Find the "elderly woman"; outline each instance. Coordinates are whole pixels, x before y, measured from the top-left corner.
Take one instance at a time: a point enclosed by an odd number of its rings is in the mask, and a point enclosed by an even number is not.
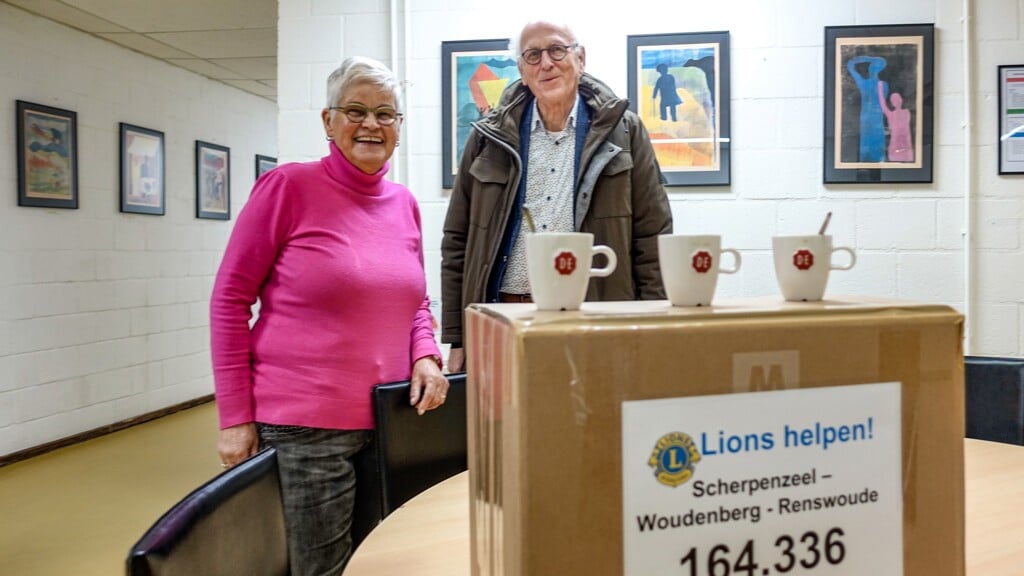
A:
[[[295,576],[340,574],[352,552],[350,532],[355,486],[352,457],[369,442],[374,424],[369,394],[373,384],[411,379],[411,403],[421,414],[444,403],[448,385],[441,372],[440,353],[435,343],[423,264],[420,213],[408,188],[384,179],[401,128],[397,79],[382,63],[366,58],[348,58],[327,79],[327,106],[321,113],[330,153],[318,162],[284,164],[260,177],[237,221],[218,272],[211,300],[211,335],[216,395],[221,429],[217,447],[224,467],[231,467],[266,446],[277,448],[292,572]],[[251,307],[259,300],[259,317],[250,329]]]

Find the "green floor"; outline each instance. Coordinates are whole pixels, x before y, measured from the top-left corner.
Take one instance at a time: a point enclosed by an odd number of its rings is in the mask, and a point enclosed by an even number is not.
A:
[[[115,576],[123,573],[128,549],[157,518],[184,495],[221,471],[216,450],[217,427],[215,405],[211,402],[134,427],[0,468],[0,576]]]

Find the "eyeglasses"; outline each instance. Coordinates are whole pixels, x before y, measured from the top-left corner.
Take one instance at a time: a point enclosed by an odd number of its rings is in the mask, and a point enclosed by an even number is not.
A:
[[[355,123],[363,123],[371,113],[375,117],[378,124],[385,126],[389,126],[394,124],[404,116],[389,106],[381,106],[374,109],[371,109],[364,105],[356,103],[352,103],[341,106],[330,107],[329,109],[343,112],[349,120]]]
[[[535,65],[541,62],[543,52],[547,52],[552,61],[561,61],[565,59],[569,51],[578,47],[578,43],[574,43],[569,45],[554,44],[544,49],[533,48],[523,51],[521,54],[522,59],[528,64]]]

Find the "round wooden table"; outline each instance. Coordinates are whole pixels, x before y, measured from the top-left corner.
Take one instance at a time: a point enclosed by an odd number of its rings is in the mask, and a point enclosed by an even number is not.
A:
[[[355,551],[343,576],[363,575],[368,576],[468,576],[470,572],[470,538],[468,472],[462,472],[436,485],[416,496],[391,514],[367,536]]]
[[[468,473],[461,473],[423,492],[386,518],[357,549],[344,576],[470,576],[470,547]],[[968,439],[965,443],[966,576],[988,576],[1018,574],[1024,569],[1024,480],[1024,447],[1007,444]]]

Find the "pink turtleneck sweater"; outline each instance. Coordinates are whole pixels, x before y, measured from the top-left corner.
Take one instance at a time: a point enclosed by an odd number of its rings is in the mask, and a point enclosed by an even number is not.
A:
[[[372,385],[409,379],[415,359],[438,354],[428,302],[423,265],[420,213],[415,199],[406,187],[383,179],[388,167],[370,176],[349,163],[332,142],[329,155],[318,162],[285,164],[262,176],[239,215],[219,269],[210,304],[212,357],[221,429],[252,421],[333,429],[368,429],[374,426],[370,397]],[[259,318],[250,329],[251,306],[259,299]]]

